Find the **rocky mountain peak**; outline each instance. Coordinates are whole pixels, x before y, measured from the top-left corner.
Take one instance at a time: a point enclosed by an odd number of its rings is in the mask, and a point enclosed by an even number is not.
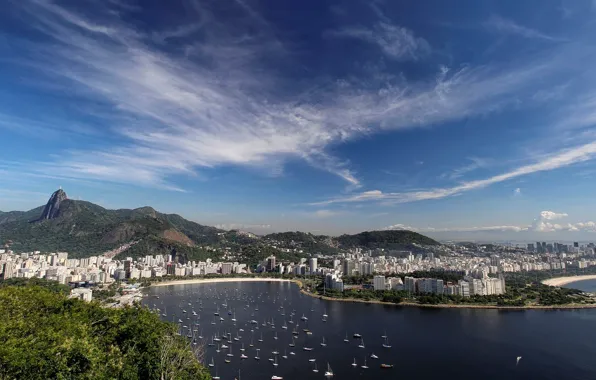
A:
[[[51,196],[43,210],[39,220],[47,220],[56,218],[59,214],[60,210],[60,206],[62,202],[68,199],[66,194],[61,188],[54,192]]]

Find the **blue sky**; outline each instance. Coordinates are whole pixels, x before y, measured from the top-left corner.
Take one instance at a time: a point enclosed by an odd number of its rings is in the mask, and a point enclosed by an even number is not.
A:
[[[59,185],[73,198],[85,199],[110,208],[152,206],[163,212],[174,212],[201,223],[260,232],[298,230],[335,234],[385,228],[408,228],[443,239],[580,240],[595,237],[593,196],[596,150],[596,4],[592,1],[459,1],[456,6],[447,2],[341,1],[174,0],[166,2],[131,0],[10,0],[0,16],[0,210],[27,209],[42,204]]]

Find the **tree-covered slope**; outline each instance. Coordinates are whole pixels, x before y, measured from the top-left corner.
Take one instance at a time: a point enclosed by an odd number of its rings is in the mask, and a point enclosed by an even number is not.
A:
[[[157,379],[210,379],[210,375],[200,363],[188,342],[176,334],[176,326],[160,321],[158,316],[141,307],[128,307],[120,309],[110,309],[102,307],[97,303],[88,303],[67,297],[60,289],[38,285],[12,286],[0,286],[0,371],[0,379]]]
[[[368,231],[353,235],[341,235],[335,239],[341,248],[359,247],[364,247],[372,249],[376,248],[397,249],[406,248],[414,244],[423,245],[440,245],[440,243],[428,237],[412,231],[404,230],[389,230],[385,231]]]
[[[65,199],[61,201],[58,208],[53,207],[51,217],[40,219],[54,197],[53,195],[48,204],[26,212],[9,212],[0,214],[0,243],[10,242],[12,249],[16,252],[39,250],[44,252],[67,251],[74,257],[82,257],[99,254],[120,246],[131,241],[146,241],[145,245],[158,241],[168,241],[183,246],[192,247],[198,244],[213,244],[220,240],[219,234],[221,230],[189,221],[177,215],[159,213],[151,208],[109,210],[89,202],[76,200]],[[160,247],[149,246],[148,252],[158,251]]]

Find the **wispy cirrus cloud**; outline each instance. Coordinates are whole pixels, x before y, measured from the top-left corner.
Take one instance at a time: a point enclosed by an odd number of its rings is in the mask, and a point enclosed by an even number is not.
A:
[[[467,181],[456,186],[443,188],[436,188],[427,190],[398,193],[385,193],[379,190],[372,190],[353,195],[331,199],[319,202],[310,203],[313,205],[325,205],[337,203],[372,202],[403,203],[445,198],[462,194],[469,191],[485,188],[491,185],[535,173],[557,169],[596,158],[596,141],[587,144],[568,149],[543,157],[538,161],[534,163],[516,168],[510,171],[484,179]]]
[[[565,39],[548,35],[539,31],[516,23],[512,20],[501,17],[497,15],[493,15],[484,23],[485,27],[490,30],[495,32],[519,36],[526,38],[557,42],[565,41]]]
[[[288,88],[286,78],[266,70],[267,62],[274,59],[290,63],[286,48],[269,29],[267,23],[251,8],[238,4],[248,15],[233,22],[220,20],[208,9],[198,8],[202,24],[200,42],[193,41],[181,52],[163,49],[154,39],[154,35],[183,37],[194,30],[184,30],[184,25],[165,30],[140,32],[118,15],[127,10],[121,6],[116,14],[100,1],[92,22],[87,16],[44,0],[27,0],[17,4],[29,23],[46,40],[13,40],[12,49],[46,65],[32,65],[31,72],[41,73],[43,78],[62,83],[95,104],[100,104],[103,112],[99,119],[119,141],[107,147],[95,146],[84,151],[66,152],[43,166],[43,170],[59,173],[65,177],[116,182],[181,190],[175,183],[176,176],[196,176],[197,171],[227,165],[245,166],[279,173],[287,159],[301,159],[346,181],[352,190],[363,185],[347,161],[330,155],[328,147],[382,131],[428,126],[492,112],[522,100],[524,91],[535,88],[534,79],[554,76],[559,71],[556,60],[540,60],[503,68],[488,66],[449,68],[441,66],[434,80],[410,82],[402,78],[380,82],[364,78],[347,79],[339,85],[314,86],[307,96],[300,91],[280,93],[280,88]],[[427,43],[409,31],[384,19],[371,29],[357,29],[344,33],[346,37],[360,38],[376,43],[389,55],[413,59],[427,48]],[[386,194],[376,190],[329,202],[390,199],[400,201],[441,198],[506,180],[495,178],[467,183],[458,187],[403,194]],[[254,26],[255,33],[246,34],[246,26]],[[522,174],[508,173],[514,177]]]
[[[392,59],[401,60],[418,60],[430,54],[431,50],[430,44],[423,38],[415,36],[414,32],[404,27],[392,23],[386,20],[377,23],[371,28],[367,28],[359,26],[353,26],[327,32],[328,36],[340,38],[349,38],[361,40],[376,45],[385,54]]]
[[[474,171],[481,168],[484,168],[490,165],[492,161],[491,160],[475,157],[471,157],[467,159],[471,161],[471,163],[442,174],[439,178],[447,178],[453,180],[458,179],[462,177],[466,174]]]

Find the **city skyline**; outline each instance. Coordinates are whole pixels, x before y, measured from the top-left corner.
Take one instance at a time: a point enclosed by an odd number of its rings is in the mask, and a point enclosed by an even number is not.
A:
[[[384,229],[409,229],[441,240],[590,241],[596,236],[592,189],[596,156],[595,117],[593,19],[596,9],[592,1],[532,1],[514,5],[472,1],[447,9],[440,0],[424,4],[394,4],[388,1],[331,3],[183,0],[143,7],[133,0],[87,1],[84,7],[68,1],[29,0],[11,3],[0,17],[0,51],[5,59],[0,62],[0,132],[4,143],[0,153],[0,211],[27,210],[45,203],[50,193],[62,185],[73,199],[84,199],[110,209],[150,206],[164,213],[175,213],[202,224],[261,233],[295,230],[334,235]]]

